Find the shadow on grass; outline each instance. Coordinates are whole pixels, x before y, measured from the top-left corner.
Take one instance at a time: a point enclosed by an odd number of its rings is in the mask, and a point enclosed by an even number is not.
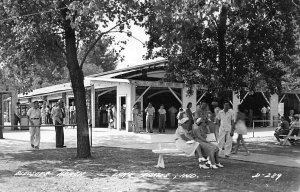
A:
[[[296,158],[300,158],[300,143],[298,142],[294,145],[288,146],[284,146],[276,144],[277,143],[273,137],[266,137],[264,138],[260,138],[256,140],[248,141],[248,143],[246,139],[246,144],[249,150],[253,153],[265,154],[274,155],[291,157]],[[243,148],[244,147],[240,147],[241,151]]]
[[[72,148],[63,149],[31,150],[15,153],[8,153],[3,155],[0,159],[0,184],[11,185],[7,182],[20,179],[25,182],[32,182],[35,180],[40,180],[45,183],[65,179],[64,186],[76,186],[83,180],[93,185],[93,183],[105,191],[106,187],[110,191],[121,191],[117,186],[121,186],[122,191],[222,191],[296,191],[299,186],[299,182],[300,169],[291,168],[237,161],[225,159],[221,160],[225,167],[221,169],[215,170],[211,169],[207,170],[199,169],[196,162],[195,158],[191,158],[179,156],[165,156],[166,169],[158,169],[154,167],[157,161],[157,155],[152,153],[151,150],[120,148],[108,147],[96,147],[91,149],[93,157],[89,159],[80,159],[76,158],[76,149]],[[275,173],[283,174],[277,181],[273,178],[262,176],[252,178],[258,173],[262,174]],[[26,173],[43,173],[47,172],[49,173],[46,177],[34,176],[16,176],[17,172]],[[100,182],[102,186],[98,186]],[[110,185],[107,187],[105,183]]]

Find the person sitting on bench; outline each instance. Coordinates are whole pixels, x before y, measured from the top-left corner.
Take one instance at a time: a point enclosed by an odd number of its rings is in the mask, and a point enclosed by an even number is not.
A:
[[[299,118],[299,114],[295,114],[297,115],[294,115],[294,119],[296,119],[292,122],[290,127],[291,129],[294,128],[293,131],[290,136],[297,136],[299,135],[300,123]],[[295,139],[291,138],[288,139],[291,144],[293,144],[297,141]]]
[[[203,157],[202,156],[202,155],[200,147],[198,142],[196,142],[188,131],[188,125],[189,127],[188,121],[189,123],[189,118],[187,117],[185,117],[180,120],[179,125],[176,131],[175,136],[176,136],[175,143],[176,147],[181,151],[182,151],[188,156],[193,156],[195,155],[198,159],[200,162]],[[198,165],[200,166],[198,167],[203,168],[201,164]]]
[[[220,167],[225,167],[219,162],[218,158],[218,154],[219,150],[217,146],[211,143],[206,140],[208,129],[208,120],[203,118],[198,118],[196,121],[196,122],[193,127],[193,133],[195,141],[197,141],[200,145],[201,150],[202,148],[203,154],[204,156],[208,156],[209,158],[209,164],[210,168],[216,169]]]
[[[280,142],[280,139],[284,139],[282,138],[284,137],[279,135],[288,135],[289,131],[290,131],[289,128],[289,124],[287,120],[286,120],[284,116],[282,116],[280,120],[281,120],[279,127],[276,128],[274,135],[278,142]]]

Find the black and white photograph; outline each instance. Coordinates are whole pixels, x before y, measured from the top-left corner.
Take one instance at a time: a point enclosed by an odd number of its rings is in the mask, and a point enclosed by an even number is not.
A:
[[[300,0],[0,0],[0,192],[296,192],[300,191]]]

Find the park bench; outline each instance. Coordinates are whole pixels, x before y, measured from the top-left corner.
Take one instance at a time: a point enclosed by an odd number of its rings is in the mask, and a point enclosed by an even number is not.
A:
[[[159,154],[157,165],[154,167],[159,168],[165,168],[164,157],[164,155],[173,155],[184,156],[188,156],[183,152],[181,151],[176,148],[163,148],[161,147],[161,143],[158,144],[158,149],[153,149],[152,152],[156,154]],[[175,147],[175,142],[174,145]]]
[[[175,138],[173,137],[164,137],[163,140],[165,142],[158,141],[158,149],[153,149],[152,152],[159,155],[158,157],[158,161],[156,166],[154,167],[161,168],[165,168],[164,155],[171,155],[182,156],[186,156],[187,158],[187,155],[183,152],[177,149],[175,145]],[[172,149],[170,146],[161,148],[163,143],[167,143],[172,144]],[[216,144],[216,140],[213,140],[209,142]]]
[[[158,146],[159,146],[158,149],[156,149],[152,150],[153,153],[158,154],[159,154],[157,165],[154,167],[161,168],[165,168],[164,157],[164,155],[179,155],[186,156],[184,152],[181,151],[176,148],[163,148],[161,147],[161,143],[159,143]],[[175,142],[174,145],[175,147]]]
[[[285,138],[284,139],[284,140],[281,145],[286,146],[286,145],[289,146],[292,144],[290,143],[289,140],[290,139],[300,140],[300,138],[299,133],[297,136],[293,136],[291,135],[295,129],[300,129],[300,127],[292,127],[289,132],[288,135],[279,135]]]

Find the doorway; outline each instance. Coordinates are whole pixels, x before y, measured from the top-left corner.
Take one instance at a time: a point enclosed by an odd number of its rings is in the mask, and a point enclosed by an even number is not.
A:
[[[120,122],[120,124],[116,127],[120,127],[122,131],[123,130],[126,130],[126,109],[127,111],[126,106],[126,96],[124,95],[122,95],[118,97],[119,102],[118,103],[119,105],[117,106],[117,110],[119,110],[119,112],[120,112],[118,117],[116,117],[120,119],[120,121],[118,121],[118,119],[117,118],[117,122]]]

